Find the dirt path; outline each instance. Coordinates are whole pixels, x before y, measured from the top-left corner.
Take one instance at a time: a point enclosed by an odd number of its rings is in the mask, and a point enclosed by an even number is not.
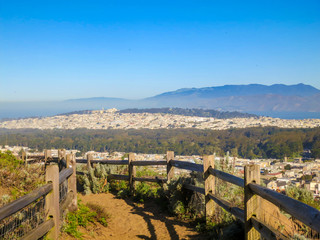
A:
[[[154,203],[137,204],[129,200],[117,199],[113,194],[99,194],[95,195],[79,196],[83,203],[94,203],[103,207],[111,216],[109,223],[107,228],[100,226],[92,232],[85,234],[84,239],[119,239],[123,240],[130,239],[170,239],[174,240],[179,239],[207,239],[203,236],[198,234],[195,230],[190,228],[188,223],[181,222],[176,220],[172,217],[168,217],[165,213],[161,212],[160,208]],[[61,239],[68,239],[64,235]]]

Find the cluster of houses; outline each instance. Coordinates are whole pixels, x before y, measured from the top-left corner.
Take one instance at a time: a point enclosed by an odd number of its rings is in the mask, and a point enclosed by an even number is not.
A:
[[[284,161],[281,161],[273,159],[257,159],[253,160],[243,159],[236,159],[235,164],[235,168],[242,173],[244,169],[244,165],[251,163],[260,165],[261,173],[261,178],[266,185],[267,188],[280,192],[285,191],[288,186],[293,185],[299,187],[305,188],[313,192],[315,198],[320,198],[320,159],[316,159],[311,161],[303,161],[302,158],[293,159],[289,160],[285,157]]]

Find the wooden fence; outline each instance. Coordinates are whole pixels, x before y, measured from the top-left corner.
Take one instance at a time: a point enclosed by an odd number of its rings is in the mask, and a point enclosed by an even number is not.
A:
[[[136,181],[159,182],[169,182],[174,176],[174,169],[176,168],[199,172],[203,173],[204,181],[204,188],[188,184],[184,184],[185,188],[199,193],[205,195],[205,208],[207,220],[215,214],[215,204],[219,205],[244,223],[245,229],[245,239],[254,240],[263,238],[268,239],[288,239],[292,237],[285,234],[264,222],[261,216],[260,211],[262,207],[262,202],[267,201],[273,204],[268,205],[269,211],[272,212],[273,208],[279,208],[312,229],[320,233],[320,213],[317,209],[289,197],[285,195],[269,189],[260,185],[260,167],[257,165],[247,165],[244,169],[244,179],[219,170],[214,168],[214,156],[212,155],[203,157],[203,165],[182,161],[174,160],[174,152],[168,151],[166,156],[166,160],[136,161],[134,153],[130,153],[127,160],[94,160],[92,155],[88,154],[86,159],[77,159],[76,163],[86,163],[89,169],[95,164],[124,165],[128,165],[128,175],[110,175],[112,179],[129,181],[131,191],[134,192]],[[231,203],[220,198],[215,193],[215,182],[216,178],[236,185],[244,189],[244,209],[238,207],[234,207]],[[149,177],[148,178],[136,177],[136,166],[150,166],[153,165],[162,165],[167,167],[167,178]]]
[[[67,210],[75,210],[77,207],[76,184],[76,166],[75,155],[67,154],[62,156],[60,156],[58,160],[59,164],[46,164],[45,176],[46,184],[34,190],[30,193],[0,208],[0,239],[20,239],[29,240],[38,239],[47,234],[49,239],[58,239],[61,224],[60,223]],[[40,212],[44,213],[38,221],[39,224],[34,225],[33,221],[35,217]],[[21,231],[22,226],[26,225],[26,231]],[[32,215],[32,217],[28,219],[28,215]],[[40,201],[42,203],[37,205]]]
[[[88,169],[92,168],[94,164],[123,165],[128,165],[128,175],[113,174],[108,177],[113,179],[129,181],[131,191],[134,192],[136,181],[158,182],[169,182],[174,178],[175,168],[188,170],[203,173],[204,183],[204,188],[188,184],[184,184],[185,188],[199,193],[205,195],[205,210],[207,219],[211,218],[215,213],[215,204],[219,205],[244,223],[245,229],[245,238],[251,240],[262,239],[287,239],[291,237],[276,229],[264,221],[261,212],[263,202],[268,202],[273,203],[269,207],[283,210],[302,223],[319,233],[320,233],[320,213],[317,209],[277,192],[264,187],[260,185],[260,167],[257,165],[247,165],[244,169],[244,179],[219,170],[214,168],[214,156],[212,155],[203,157],[203,164],[198,164],[182,161],[174,160],[174,152],[168,151],[166,156],[166,160],[149,161],[135,161],[135,153],[130,153],[127,160],[108,160],[104,159],[100,160],[93,159],[92,155],[88,154],[86,159],[73,159],[72,168],[68,167],[60,172],[59,181],[60,183],[69,177],[69,192],[73,193],[73,204],[76,204],[75,191],[76,193],[75,172],[75,163],[87,164]],[[51,165],[48,169],[47,178],[48,184],[30,194],[26,195],[23,200],[18,200],[0,209],[0,221],[5,217],[10,215],[44,195],[50,201],[55,201],[55,204],[46,204],[49,206],[57,206],[57,197],[55,194],[58,185],[51,172],[54,171],[57,173],[57,167]],[[240,187],[244,189],[244,208],[235,207],[229,202],[218,197],[215,191],[215,181],[218,179],[225,181]],[[59,214],[58,207],[50,207],[49,214],[50,218],[36,229],[32,231],[30,237],[24,239],[36,239],[35,237],[45,233],[51,229],[50,234],[54,240],[58,233],[58,228],[52,226],[59,226]],[[167,170],[167,178],[152,177],[136,177],[136,166],[150,166],[152,165],[159,165],[166,166]],[[53,159],[50,154],[50,151],[45,151],[44,158],[45,162],[56,161],[63,164],[63,150],[57,158]],[[70,166],[67,156],[67,161],[66,165]]]

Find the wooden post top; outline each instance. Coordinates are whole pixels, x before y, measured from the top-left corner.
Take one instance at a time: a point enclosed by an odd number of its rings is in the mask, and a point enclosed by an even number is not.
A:
[[[203,158],[203,162],[204,172],[206,172],[210,167],[214,168],[214,155],[204,155]]]
[[[167,151],[167,154],[166,157],[168,163],[170,160],[174,160],[174,151]]]
[[[87,156],[87,160],[93,160],[93,154],[92,153],[88,153]]]
[[[66,157],[66,150],[64,149],[59,149],[58,152],[58,158],[61,159]]]
[[[129,153],[128,158],[129,163],[135,160],[135,153]]]
[[[246,165],[244,169],[244,173],[245,185],[250,184],[248,183],[254,182],[258,184],[260,184],[260,166],[255,164],[249,164],[251,165]]]

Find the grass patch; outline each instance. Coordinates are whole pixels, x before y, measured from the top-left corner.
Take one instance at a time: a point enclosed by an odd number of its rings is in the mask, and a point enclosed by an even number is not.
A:
[[[90,203],[86,205],[82,204],[80,200],[79,199],[78,206],[78,210],[74,212],[69,212],[66,217],[64,227],[63,225],[62,231],[76,238],[77,239],[83,239],[83,233],[79,232],[81,227],[87,230],[95,226],[97,222],[106,227],[108,226],[108,222],[107,221],[110,217],[108,213],[98,205],[96,204]]]
[[[99,223],[106,227],[108,226],[107,220],[111,217],[110,216],[102,207],[97,204],[92,203],[88,203],[87,205],[90,209],[96,213],[96,215],[95,217]]]

